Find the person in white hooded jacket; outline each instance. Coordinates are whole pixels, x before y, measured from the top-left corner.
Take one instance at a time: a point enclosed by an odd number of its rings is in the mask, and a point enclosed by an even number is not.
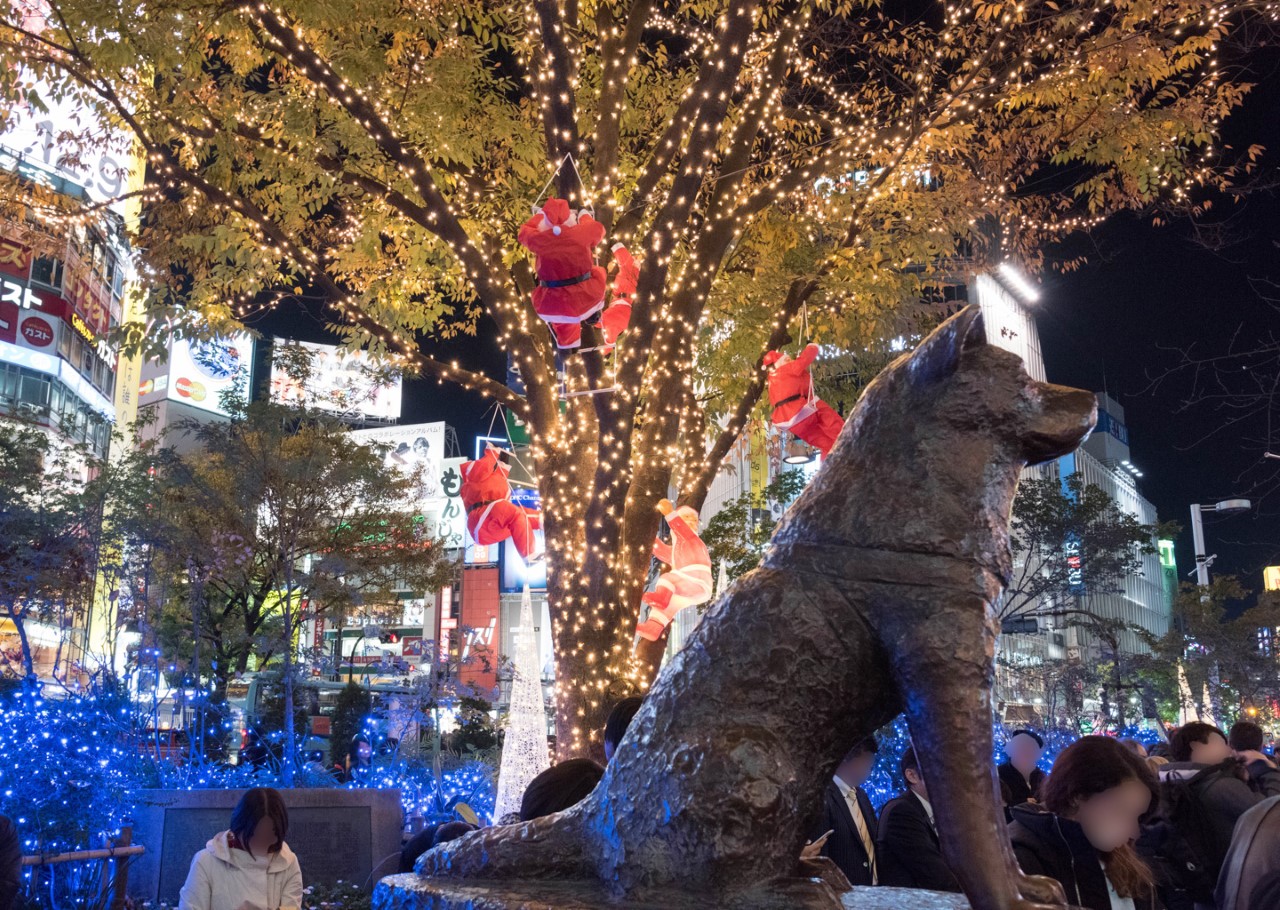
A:
[[[303,887],[298,858],[287,846],[288,814],[280,793],[272,788],[255,788],[247,791],[233,812],[229,829],[214,836],[194,858],[186,881],[180,892],[179,910],[300,910]]]

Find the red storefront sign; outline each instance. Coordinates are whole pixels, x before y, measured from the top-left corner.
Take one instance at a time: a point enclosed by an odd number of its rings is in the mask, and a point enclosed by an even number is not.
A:
[[[480,690],[493,690],[497,685],[498,653],[500,645],[501,601],[499,585],[499,569],[495,566],[483,567],[467,567],[463,572],[461,607],[459,621],[464,630],[459,650],[461,662],[459,676],[463,683]]]
[[[20,333],[26,344],[34,348],[46,348],[52,345],[56,338],[53,327],[49,322],[38,316],[31,315],[22,320],[21,324]]]

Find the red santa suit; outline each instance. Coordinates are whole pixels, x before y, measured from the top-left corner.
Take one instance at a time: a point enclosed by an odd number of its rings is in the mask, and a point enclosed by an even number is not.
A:
[[[619,336],[628,328],[639,275],[638,265],[624,244],[618,243],[613,245],[612,250],[615,260],[618,264],[618,272],[613,285],[611,305],[600,315],[600,326],[604,341],[604,349],[607,353],[614,347]]]
[[[540,512],[516,505],[510,501],[510,487],[508,481],[510,466],[500,461],[498,450],[490,445],[479,459],[464,463],[460,469],[462,480],[460,496],[466,509],[467,528],[476,544],[484,545],[495,544],[509,538],[523,559],[528,559],[535,546],[534,531],[541,528]]]
[[[659,577],[654,591],[646,593],[641,600],[650,607],[648,617],[637,625],[637,634],[643,639],[657,641],[676,614],[686,607],[704,603],[711,598],[713,591],[711,561],[707,548],[698,535],[699,514],[685,505],[675,510],[669,501],[663,499],[659,506],[671,531],[671,545],[655,539],[653,554],[672,568]]]
[[[794,361],[784,352],[770,351],[764,358],[764,364],[769,370],[768,389],[774,425],[817,448],[824,456],[828,455],[843,426],[843,420],[835,410],[814,395],[809,368],[819,353],[818,345],[810,343]]]
[[[595,264],[593,249],[604,239],[604,227],[585,211],[572,212],[564,199],[552,198],[519,229],[518,241],[535,255],[538,284],[532,294],[532,303],[540,318],[547,322],[560,349],[572,349],[581,346],[581,322],[603,309],[607,285],[606,269]]]

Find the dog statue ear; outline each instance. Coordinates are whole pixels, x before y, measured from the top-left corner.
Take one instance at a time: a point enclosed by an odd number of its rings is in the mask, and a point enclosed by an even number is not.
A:
[[[956,372],[962,352],[986,345],[985,327],[980,307],[972,303],[945,321],[919,344],[911,356],[911,369],[928,379],[941,379]]]

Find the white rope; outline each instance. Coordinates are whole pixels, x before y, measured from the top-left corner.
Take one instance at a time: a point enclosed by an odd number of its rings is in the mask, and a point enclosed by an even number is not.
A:
[[[572,164],[572,157],[571,153],[567,153],[557,165],[554,171],[536,198],[533,206],[537,208],[560,172],[565,161],[568,160]],[[579,180],[581,183],[581,178],[579,173]],[[577,173],[576,165],[575,167],[575,173]]]

